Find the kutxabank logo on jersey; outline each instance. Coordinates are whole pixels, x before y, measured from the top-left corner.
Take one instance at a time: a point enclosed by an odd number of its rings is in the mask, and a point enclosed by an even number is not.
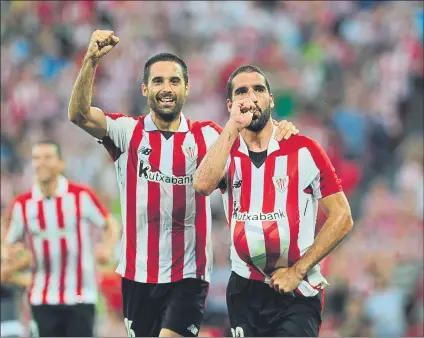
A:
[[[193,183],[193,175],[179,176],[171,176],[165,175],[158,170],[156,171],[152,171],[152,166],[148,165],[141,161],[140,160],[139,173],[138,177],[143,177],[149,181],[161,183],[165,183],[177,185],[189,185]]]
[[[232,218],[238,221],[273,221],[282,219],[286,217],[285,213],[282,209],[278,209],[277,211],[269,213],[256,213],[240,212],[240,207],[235,204],[237,203],[234,203],[234,207],[233,211]]]

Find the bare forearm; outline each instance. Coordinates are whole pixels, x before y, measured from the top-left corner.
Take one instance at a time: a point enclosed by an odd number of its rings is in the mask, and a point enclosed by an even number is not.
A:
[[[206,154],[196,171],[194,178],[194,189],[198,192],[204,195],[209,195],[218,185],[222,177],[224,169],[232,147],[239,134],[236,126],[230,122],[228,122],[216,142]]]
[[[313,244],[309,249],[294,265],[296,270],[303,275],[306,275],[311,268],[317,264],[340,244],[343,239],[348,235],[352,228],[353,222],[350,213],[348,213],[335,217],[329,217],[318,234]]]
[[[119,240],[120,232],[120,226],[119,224],[114,217],[110,216],[107,221],[107,223],[104,235],[103,242],[106,246],[111,247],[115,247],[115,246]]]
[[[24,273],[19,273],[12,276],[9,280],[9,282],[23,288],[29,287],[31,284],[32,279],[32,275],[31,272],[22,272]]]
[[[77,124],[83,123],[87,121],[90,112],[92,93],[92,89],[94,81],[96,68],[97,68],[97,63],[91,59],[85,58],[78,76],[73,88],[69,105],[68,112],[68,116],[69,120]]]

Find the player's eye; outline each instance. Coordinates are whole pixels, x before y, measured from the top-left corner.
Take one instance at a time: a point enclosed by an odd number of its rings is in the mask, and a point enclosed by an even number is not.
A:
[[[247,91],[247,89],[245,88],[241,88],[235,91],[236,96],[237,95],[245,94]]]
[[[258,92],[263,93],[265,90],[265,88],[261,87],[257,87],[256,90]]]
[[[180,79],[178,78],[173,78],[171,81],[172,84],[179,84],[180,83]]]
[[[162,80],[160,79],[153,79],[152,83],[155,84],[161,84],[162,82]]]

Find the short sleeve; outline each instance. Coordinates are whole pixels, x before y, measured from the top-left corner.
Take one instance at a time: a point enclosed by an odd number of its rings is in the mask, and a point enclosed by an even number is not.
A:
[[[105,207],[101,203],[95,194],[92,190],[87,188],[83,194],[83,203],[86,215],[90,222],[92,222],[96,227],[101,228],[105,226],[109,213]]]
[[[207,125],[202,128],[202,131],[203,135],[206,145],[206,149],[208,150],[214,145],[222,131],[222,128],[213,122],[209,122]]]
[[[312,194],[317,200],[339,192],[343,191],[341,180],[339,179],[331,162],[321,145],[316,140],[309,139],[306,148],[308,154],[304,155],[308,158],[304,166],[306,180],[306,185],[312,189]]]
[[[9,212],[6,226],[7,228],[5,238],[6,243],[11,244],[19,241],[23,239],[24,235],[25,224],[23,214],[23,205],[21,201],[15,200],[12,205]]]
[[[138,120],[126,115],[120,114],[115,114],[105,113],[107,126],[107,134],[106,139],[102,140],[106,148],[111,148],[116,147],[121,153],[127,151],[136,125]],[[110,149],[107,150],[111,153]],[[117,152],[116,148],[114,151]]]

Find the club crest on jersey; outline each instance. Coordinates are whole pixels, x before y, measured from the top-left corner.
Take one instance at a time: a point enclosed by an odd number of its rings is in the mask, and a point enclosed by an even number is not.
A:
[[[278,176],[274,176],[273,178],[273,182],[277,190],[282,193],[283,192],[287,189],[289,181],[289,176],[283,176],[285,177]]]
[[[188,159],[191,161],[195,161],[197,157],[197,147],[194,145],[183,145],[182,148],[183,152],[187,159]]]

